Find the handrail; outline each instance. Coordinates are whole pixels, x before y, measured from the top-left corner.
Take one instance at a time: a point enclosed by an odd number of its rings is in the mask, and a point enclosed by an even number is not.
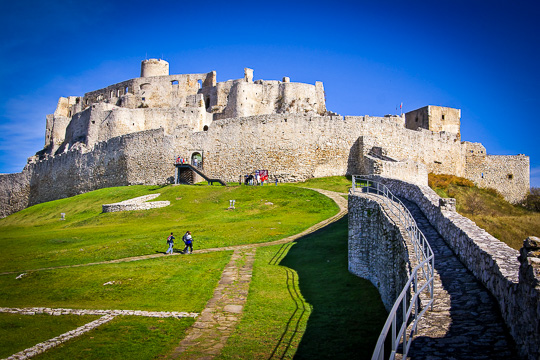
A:
[[[390,360],[395,358],[399,344],[402,343],[402,357],[406,358],[419,320],[429,307],[433,307],[434,279],[434,254],[424,235],[420,230],[409,211],[398,198],[394,196],[384,184],[364,176],[353,175],[352,180],[352,187],[355,192],[359,187],[362,192],[382,195],[382,199],[392,214],[397,217],[405,228],[414,248],[416,257],[419,263],[411,272],[407,282],[394,304],[378,339],[373,355],[372,360],[384,360],[384,347],[388,332],[392,330]],[[419,297],[424,291],[429,291],[430,300],[424,308],[420,310]],[[400,326],[398,330],[398,311],[401,305],[403,311]],[[414,315],[410,332],[406,333],[410,318]],[[408,296],[412,291],[412,295],[407,304]],[[422,281],[420,285],[419,274]]]

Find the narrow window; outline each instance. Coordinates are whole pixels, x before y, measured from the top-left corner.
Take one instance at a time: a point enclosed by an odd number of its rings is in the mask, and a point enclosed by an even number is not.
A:
[[[125,86],[124,90],[124,94],[128,94],[128,86]]]
[[[445,120],[445,115],[443,113],[442,118],[442,120]]]
[[[178,85],[179,84],[178,80],[173,80],[172,82],[171,80],[171,85]]]
[[[202,80],[198,80],[198,88],[201,89],[202,87]]]

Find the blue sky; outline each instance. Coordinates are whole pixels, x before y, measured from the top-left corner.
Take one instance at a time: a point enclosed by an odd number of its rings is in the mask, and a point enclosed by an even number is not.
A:
[[[540,1],[476,1],[472,0],[388,1],[203,1],[30,1],[2,1],[0,18],[0,156],[0,173],[20,172],[29,157],[44,146],[45,115],[54,112],[59,96],[79,95],[118,82],[140,76],[140,60],[157,57],[169,61],[171,73],[199,73],[217,70],[218,81],[241,78],[245,67],[254,68],[254,79],[280,80],[285,75],[293,81],[312,83],[323,80],[327,98],[327,108],[342,115],[366,115],[379,116],[396,113],[402,101],[404,112],[428,105],[439,105],[462,109],[462,140],[482,142],[490,154],[529,154],[531,162],[531,186],[540,187],[540,149],[539,145],[540,75],[538,68],[540,56]]]

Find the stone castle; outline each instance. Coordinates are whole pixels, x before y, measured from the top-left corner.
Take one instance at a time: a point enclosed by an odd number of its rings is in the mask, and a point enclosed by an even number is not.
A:
[[[529,158],[523,155],[511,156],[490,156],[480,143],[462,142],[460,132],[461,110],[437,106],[427,106],[400,116],[341,116],[326,109],[323,82],[314,85],[291,82],[287,76],[280,81],[253,80],[253,70],[246,68],[242,79],[217,82],[216,71],[200,74],[169,75],[169,62],[156,59],[142,60],[140,77],[122,82],[78,96],[61,97],[54,113],[46,117],[45,147],[30,158],[21,173],[0,175],[0,218],[29,206],[105,187],[138,184],[164,184],[176,182],[179,174],[174,162],[174,158],[198,159],[202,171],[210,177],[227,181],[239,181],[241,176],[259,169],[268,170],[271,180],[290,182],[316,177],[352,174],[374,174],[422,185],[426,185],[428,172],[450,174],[468,178],[481,187],[495,188],[508,200],[515,203],[523,199],[529,191]]]

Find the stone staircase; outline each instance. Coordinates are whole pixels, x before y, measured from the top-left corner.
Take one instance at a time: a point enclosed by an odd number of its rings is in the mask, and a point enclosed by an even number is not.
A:
[[[518,359],[514,343],[501,316],[499,307],[495,299],[488,291],[458,259],[430,223],[416,204],[404,199],[400,199],[409,210],[415,219],[419,228],[425,235],[435,254],[435,282],[433,310],[427,312],[419,323],[417,333],[414,337],[407,358],[416,359],[487,359]]]

